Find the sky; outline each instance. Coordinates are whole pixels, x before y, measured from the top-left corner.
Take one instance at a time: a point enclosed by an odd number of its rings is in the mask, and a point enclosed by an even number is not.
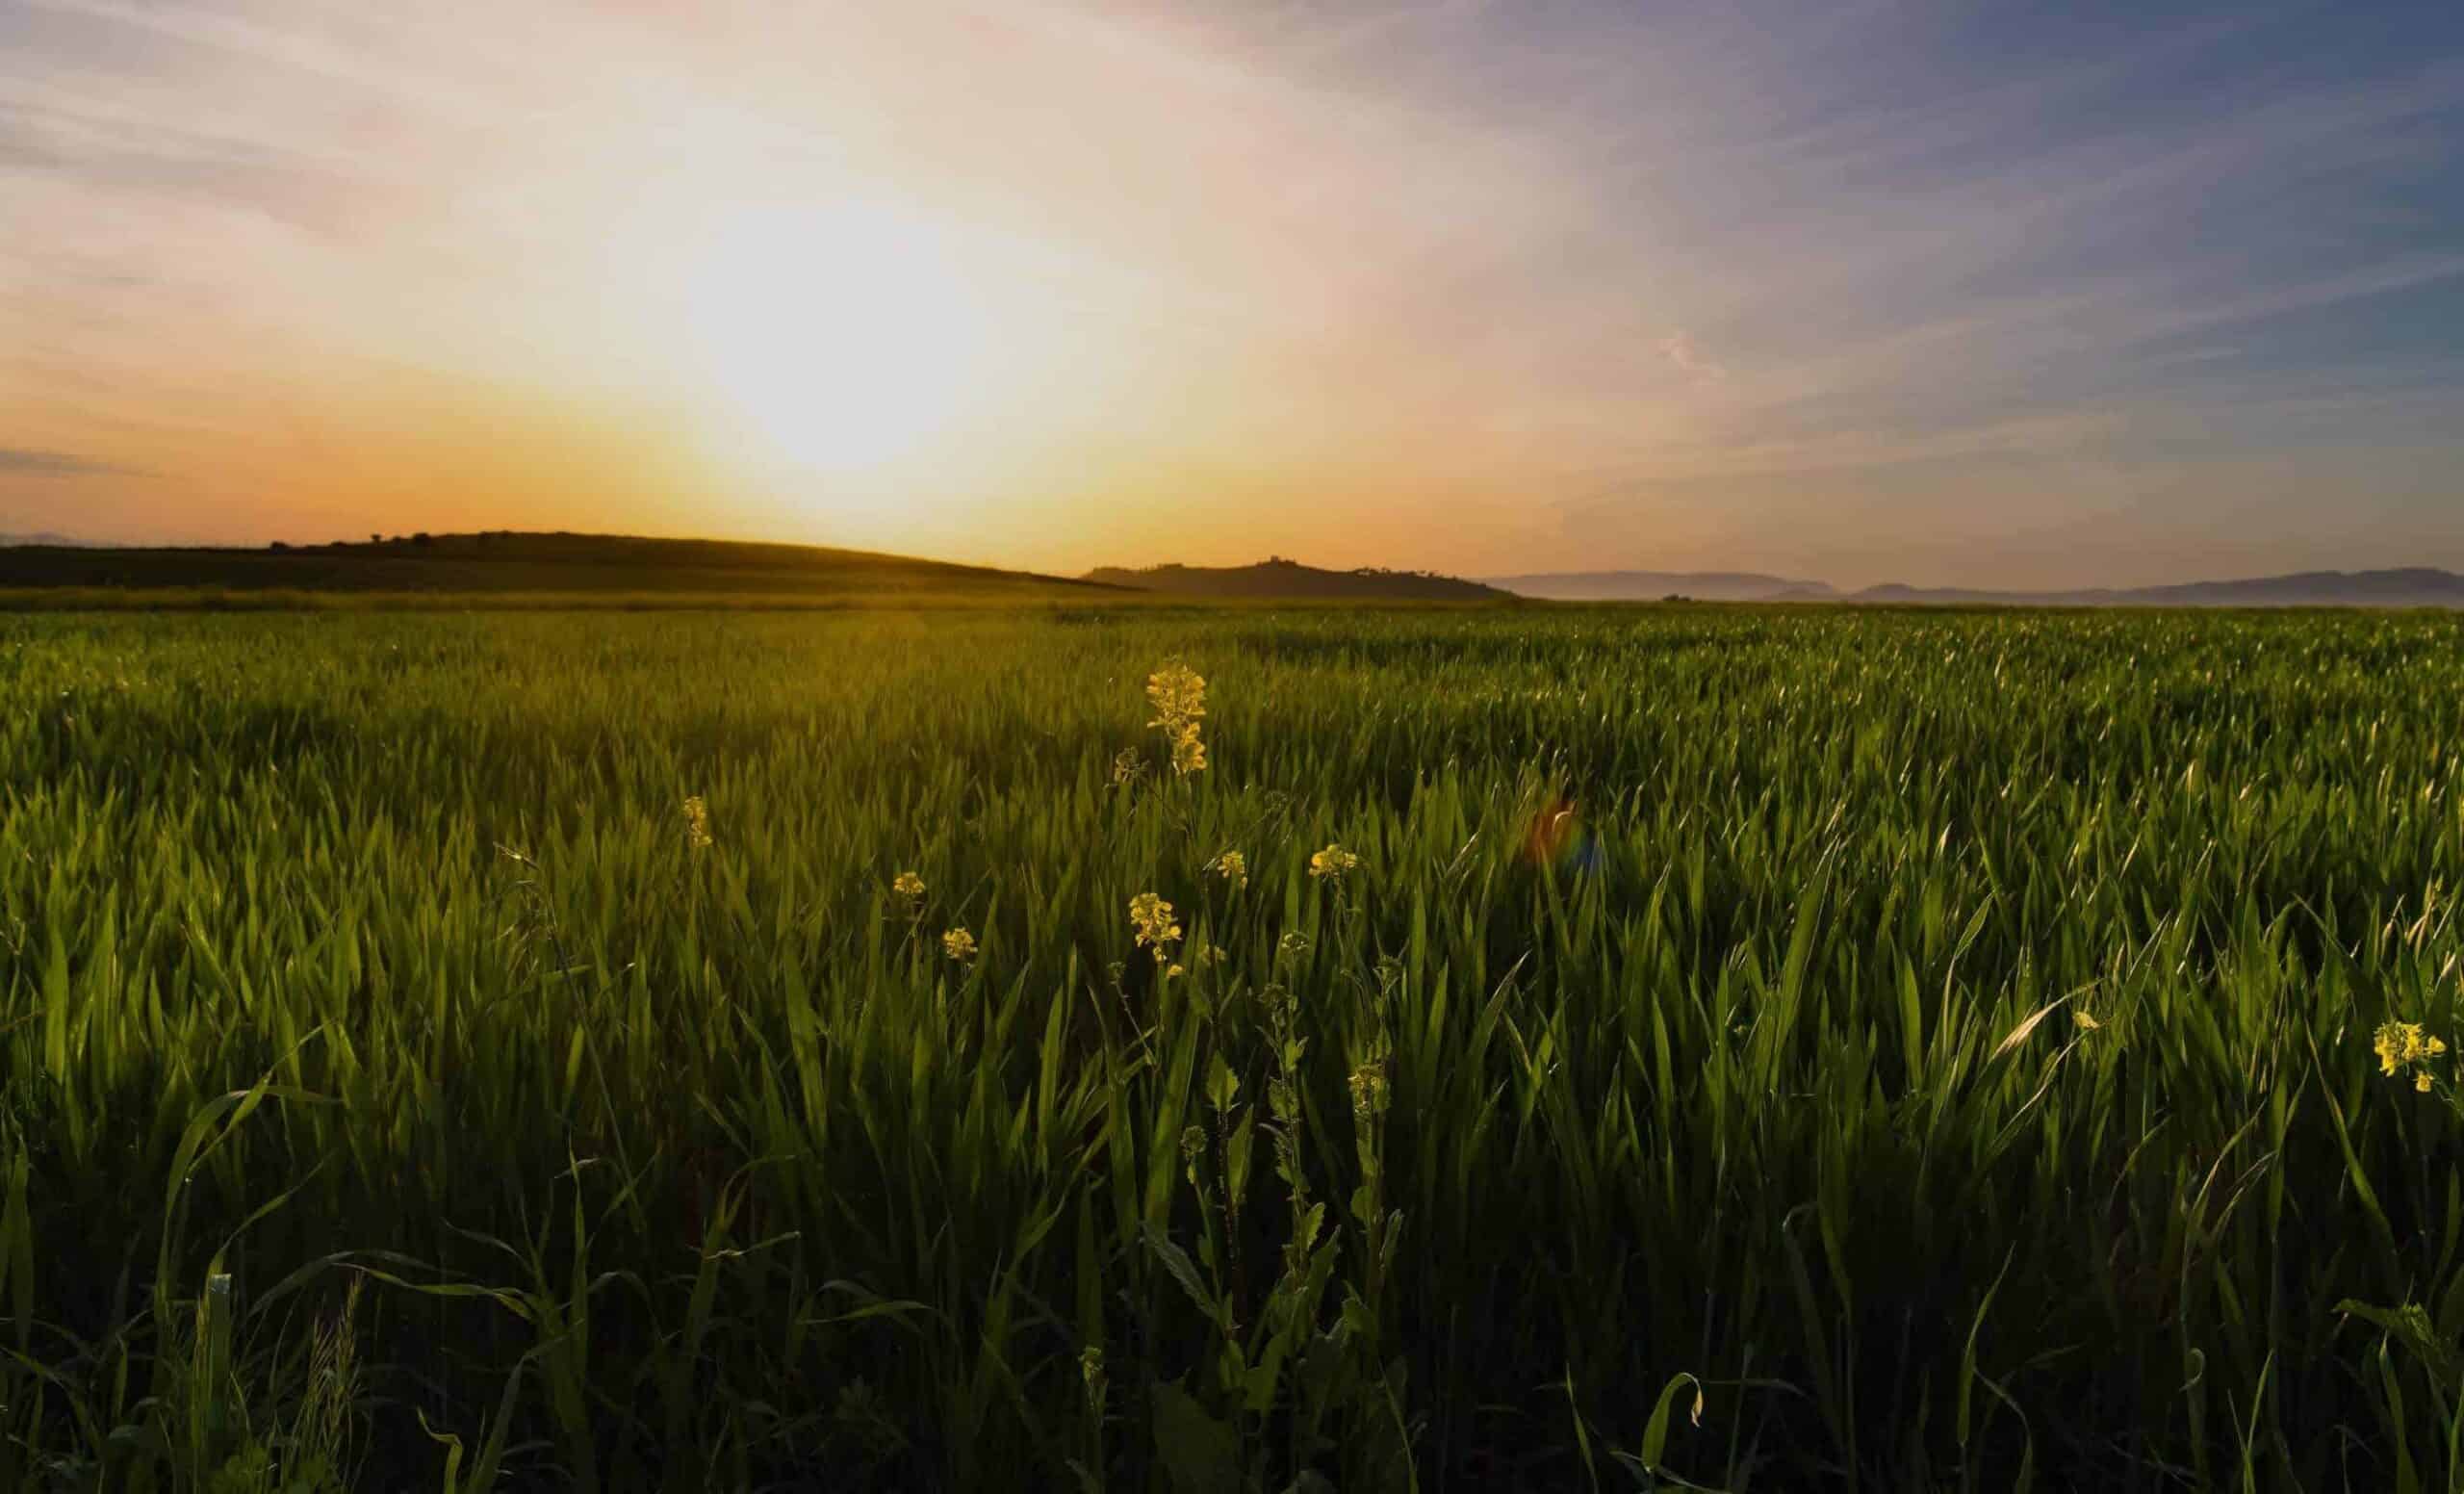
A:
[[[784,538],[1052,570],[1267,556],[1458,572],[1753,569],[1833,581],[2058,587],[2464,561],[2464,4],[2411,4],[1544,0],[421,1],[0,0],[0,532],[61,531],[98,541],[258,544],[488,527]]]

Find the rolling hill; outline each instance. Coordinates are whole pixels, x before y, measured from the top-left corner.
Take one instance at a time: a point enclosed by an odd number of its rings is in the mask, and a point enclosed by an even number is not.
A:
[[[778,544],[509,531],[413,536],[365,542],[256,549],[118,549],[26,546],[0,549],[0,588],[38,592],[172,593],[181,592],[346,594],[500,597],[526,594],[575,599],[806,604],[865,599],[1063,600],[1100,597],[1108,588],[1060,578],[866,552]]]
[[[1208,568],[1169,564],[1139,570],[1106,566],[1087,573],[1086,581],[1187,598],[1226,599],[1446,602],[1500,602],[1512,600],[1509,593],[1482,583],[1428,573],[1372,569],[1334,571],[1306,566],[1279,556],[1244,567]]]
[[[1676,595],[1691,600],[1731,602],[1833,600],[1838,595],[1826,583],[1753,573],[1685,573],[1644,571],[1617,571],[1585,573],[1553,573],[1484,578],[1484,583],[1527,598],[1573,601],[1657,601]]]

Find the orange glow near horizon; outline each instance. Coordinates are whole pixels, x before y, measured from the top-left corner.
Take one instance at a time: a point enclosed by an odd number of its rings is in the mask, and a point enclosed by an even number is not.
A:
[[[944,7],[609,13],[545,0],[515,14],[454,1],[387,21],[339,15],[297,0],[241,0],[238,11],[38,0],[64,44],[105,48],[131,78],[112,108],[188,149],[273,163],[225,195],[125,182],[0,176],[26,221],[78,222],[55,246],[61,294],[18,305],[33,334],[13,341],[0,279],[0,446],[38,454],[0,478],[0,530],[69,528],[94,538],[250,543],[475,528],[558,528],[804,540],[1051,570],[1297,553],[1333,563],[1472,564],[1528,517],[1486,374],[1414,334],[1403,299],[1445,297],[1435,261],[1459,230],[1450,197],[1390,187],[1396,165],[1426,150],[1480,182],[1537,182],[1513,153],[1274,82],[1189,37],[1054,4],[980,13]],[[1527,218],[1553,187],[1499,194]]]

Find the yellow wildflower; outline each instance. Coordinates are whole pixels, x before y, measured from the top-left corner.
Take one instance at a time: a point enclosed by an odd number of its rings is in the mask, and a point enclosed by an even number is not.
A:
[[[1138,894],[1129,901],[1129,913],[1139,947],[1150,948],[1159,966],[1168,963],[1172,946],[1183,938],[1183,928],[1175,919],[1172,905],[1152,891]]]
[[[1383,1113],[1387,1107],[1389,1090],[1383,1064],[1374,1062],[1361,1065],[1350,1074],[1348,1082],[1356,1117],[1364,1120]]]
[[[2421,1023],[2391,1021],[2379,1025],[2374,1036],[2374,1050],[2380,1062],[2383,1075],[2394,1077],[2406,1070],[2415,1070],[2416,1089],[2427,1094],[2431,1082],[2427,1068],[2428,1061],[2446,1053],[2449,1047],[2442,1039],[2426,1035]]]
[[[2421,1024],[2390,1021],[2381,1025],[2374,1034],[2374,1050],[2381,1062],[2383,1075],[2394,1076],[2401,1069],[2410,1066],[2422,1052],[2426,1044]]]
[[[1227,850],[1209,863],[1206,869],[1219,875],[1233,885],[1236,889],[1245,889],[1249,881],[1245,855],[1237,850]]]
[[[697,850],[707,849],[714,843],[708,828],[708,817],[706,802],[700,795],[687,797],[683,802],[682,809],[686,823],[687,843],[690,848]]]
[[[2093,1032],[2101,1029],[2102,1023],[2092,1015],[2082,1010],[2073,1010],[2072,1017],[2075,1026],[2083,1032]]]
[[[1146,692],[1156,716],[1147,724],[1161,731],[1170,745],[1174,772],[1182,777],[1205,769],[1207,762],[1198,722],[1207,714],[1204,703],[1206,682],[1183,662],[1168,663],[1148,677]]]
[[[911,870],[898,873],[891,882],[891,889],[894,894],[911,903],[920,900],[926,892],[926,884],[916,872]]]
[[[972,959],[977,952],[977,942],[969,931],[962,927],[945,931],[942,937],[942,943],[946,954],[951,960],[963,963]]]
[[[1149,676],[1145,690],[1157,716],[1148,725],[1173,732],[1207,714],[1204,705],[1205,681],[1184,663],[1173,661]]]
[[[1313,878],[1340,880],[1342,876],[1357,868],[1360,863],[1360,857],[1331,842],[1327,847],[1312,856],[1309,865],[1309,873]]]
[[[1172,743],[1172,762],[1175,773],[1182,776],[1203,770],[1207,767],[1206,749],[1199,737],[1199,729],[1194,722],[1174,736]]]

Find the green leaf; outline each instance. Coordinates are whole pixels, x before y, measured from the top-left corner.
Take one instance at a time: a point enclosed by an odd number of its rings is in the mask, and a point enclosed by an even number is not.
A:
[[[1210,1103],[1219,1112],[1228,1109],[1237,1098],[1240,1087],[1239,1078],[1219,1051],[1213,1055],[1210,1066],[1206,1091]]]
[[[1240,1494],[1242,1483],[1238,1437],[1232,1428],[1214,1417],[1177,1384],[1167,1382],[1156,1385],[1151,1395],[1155,1441],[1172,1488],[1179,1494]]]
[[[1955,1440],[1964,1454],[1968,1445],[1971,1421],[1972,1400],[1971,1391],[1978,1378],[1977,1361],[1977,1340],[1993,1301],[2015,1255],[2015,1246],[2006,1255],[2004,1264],[1983,1298],[1971,1325],[1963,1352],[1955,1416]]]
[[[1253,1109],[1245,1109],[1225,1141],[1225,1195],[1237,1206],[1245,1198],[1253,1146],[1255,1113]]]
[[[1192,1301],[1208,1319],[1220,1325],[1224,1320],[1224,1311],[1216,1298],[1201,1282],[1194,1265],[1186,1251],[1150,1223],[1142,1226],[1143,1237],[1149,1249],[1159,1257]]]
[[[1705,1404],[1701,1382],[1691,1373],[1681,1373],[1667,1382],[1646,1426],[1639,1449],[1639,1459],[1646,1467],[1656,1471],[1661,1466],[1668,1427],[1668,1420],[1678,1393],[1684,1386],[1693,1386],[1695,1394],[1689,1416],[1691,1423],[1699,1428]]]
[[[2404,1345],[2412,1352],[2442,1395],[2452,1396],[2459,1375],[2455,1348],[2438,1335],[2423,1306],[2409,1303],[2395,1309],[2377,1307],[2348,1299],[2337,1303],[2336,1311],[2372,1323]]]

